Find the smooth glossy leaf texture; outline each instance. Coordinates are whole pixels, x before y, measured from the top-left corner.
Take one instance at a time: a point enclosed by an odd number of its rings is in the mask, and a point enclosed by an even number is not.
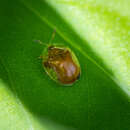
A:
[[[12,1],[6,0],[1,2],[0,7],[0,14],[1,18],[0,23],[0,99],[0,129],[20,130],[24,129],[31,130],[69,130],[73,129],[80,130],[130,130],[130,118],[129,81],[130,75],[129,71],[130,67],[129,57],[128,53],[130,48],[129,44],[130,40],[129,33],[130,28],[129,9],[130,4],[128,0],[112,0],[108,1],[104,0],[73,0],[41,0],[37,1],[33,0],[14,0]],[[74,84],[70,87],[65,87],[54,82],[45,72],[42,66],[41,60],[38,58],[42,52],[45,46],[35,43],[34,40],[40,40],[47,45],[54,29],[56,29],[56,35],[53,41],[55,43],[69,47],[73,50],[80,62],[82,72],[79,81]]]

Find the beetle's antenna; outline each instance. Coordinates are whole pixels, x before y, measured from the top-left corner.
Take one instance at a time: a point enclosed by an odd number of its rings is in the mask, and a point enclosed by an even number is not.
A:
[[[49,46],[47,44],[42,42],[43,41],[38,40],[34,40],[34,42],[39,43],[39,44],[45,46]]]
[[[54,29],[54,30],[51,37],[49,41],[49,44],[51,44],[54,38],[56,33],[56,29]],[[38,43],[45,46],[49,46],[47,45],[41,41],[39,40],[34,40],[34,42]]]
[[[42,42],[39,40],[35,40],[33,41],[42,45],[44,45],[43,42]]]
[[[49,44],[51,44],[54,39],[56,33],[56,29],[54,29],[54,30],[51,37],[49,41]]]

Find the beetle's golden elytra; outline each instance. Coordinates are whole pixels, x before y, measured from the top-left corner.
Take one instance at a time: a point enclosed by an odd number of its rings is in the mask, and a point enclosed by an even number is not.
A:
[[[43,66],[45,70],[50,77],[50,78],[63,85],[71,85],[77,80],[80,78],[81,71],[80,69],[80,65],[76,56],[71,50],[70,48],[56,45],[54,44],[52,44],[48,43],[50,44],[46,47],[45,48],[41,56]],[[54,39],[54,32],[52,36]]]

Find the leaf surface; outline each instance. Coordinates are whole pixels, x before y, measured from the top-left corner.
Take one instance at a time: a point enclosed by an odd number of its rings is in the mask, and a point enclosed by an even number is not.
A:
[[[10,1],[6,0],[1,2],[0,7],[0,14],[1,18],[0,25],[0,87],[0,123],[0,129],[12,129],[10,130],[18,129],[55,130],[62,130],[76,129],[82,130],[86,129],[91,130],[113,130],[117,129],[121,130],[130,129],[130,116],[129,87],[129,62],[128,58],[129,44],[129,17],[130,15],[128,9],[129,4],[128,0],[118,2],[122,5],[115,6],[116,0],[107,2],[106,0],[98,0],[94,6],[95,1],[84,0],[82,3],[78,0],[74,1],[56,0],[37,1],[31,0],[26,1],[24,0],[15,1],[17,0]],[[54,29],[56,29],[56,35],[53,42],[62,45],[69,47],[73,50],[79,60],[81,66],[82,72],[80,80],[70,87],[65,87],[58,84],[51,80],[45,72],[41,62],[38,58],[45,47],[35,43],[34,40],[40,40],[47,45]]]

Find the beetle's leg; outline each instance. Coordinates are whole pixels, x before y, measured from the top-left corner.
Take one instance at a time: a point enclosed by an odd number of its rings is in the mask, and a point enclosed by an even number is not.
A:
[[[50,68],[50,64],[46,61],[44,62],[43,63],[46,68]]]

